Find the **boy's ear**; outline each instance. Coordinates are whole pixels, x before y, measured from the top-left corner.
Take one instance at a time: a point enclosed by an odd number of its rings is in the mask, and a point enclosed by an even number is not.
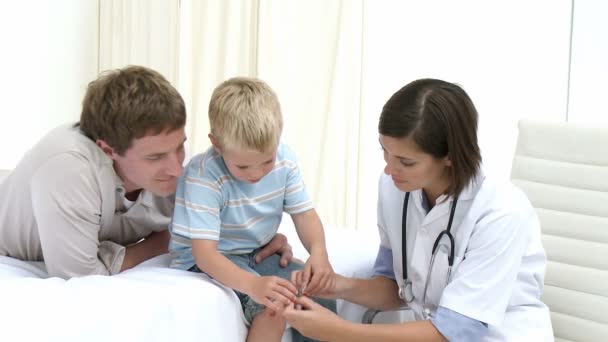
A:
[[[114,159],[115,153],[114,149],[106,142],[104,140],[100,139],[97,139],[95,143],[110,159]]]
[[[208,137],[209,139],[216,152],[221,154],[221,151],[219,145],[217,141],[211,132],[210,134],[209,132]]]

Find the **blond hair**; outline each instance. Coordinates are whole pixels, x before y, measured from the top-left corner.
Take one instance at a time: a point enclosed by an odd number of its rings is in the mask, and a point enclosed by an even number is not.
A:
[[[268,84],[258,79],[243,77],[236,77],[225,81],[215,88],[209,104],[209,117],[211,133],[215,138],[221,149],[251,149],[261,152],[266,152],[277,147],[282,132],[283,122],[279,101],[275,93]]]

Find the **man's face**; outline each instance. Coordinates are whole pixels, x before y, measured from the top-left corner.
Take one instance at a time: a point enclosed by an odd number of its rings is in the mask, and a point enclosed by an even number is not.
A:
[[[249,183],[256,183],[273,170],[275,162],[277,149],[274,149],[268,152],[261,152],[253,150],[229,150],[231,149],[219,152],[222,156],[227,167],[232,176],[238,180]]]
[[[177,180],[182,172],[182,164],[185,156],[184,151],[184,143],[186,139],[184,128],[171,131],[165,131],[157,135],[147,135],[139,139],[135,139],[122,156],[114,152],[107,153],[114,162],[114,167],[118,175],[123,181],[127,193],[142,189],[149,191],[159,196],[166,196],[172,194],[176,191]]]

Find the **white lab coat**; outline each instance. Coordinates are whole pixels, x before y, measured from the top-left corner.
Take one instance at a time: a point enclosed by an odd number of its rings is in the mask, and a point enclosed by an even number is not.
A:
[[[427,303],[433,313],[439,305],[488,324],[489,333],[485,341],[554,341],[548,308],[539,300],[542,292],[546,262],[546,257],[540,238],[540,226],[534,210],[526,196],[510,183],[498,184],[489,180],[483,175],[479,175],[460,193],[451,230],[455,240],[455,256],[450,280],[446,287],[447,265],[447,254],[438,253],[434,265],[427,294]],[[424,285],[428,271],[433,243],[440,232],[446,228],[453,198],[442,195],[435,206],[427,213],[423,206],[421,189],[410,194],[407,216],[407,247],[408,275],[413,284],[414,301],[410,305],[416,319],[423,319],[422,304]],[[400,286],[403,281],[401,245],[402,211],[405,193],[397,189],[389,176],[383,174],[379,181],[378,222],[382,246],[392,249],[394,274]]]

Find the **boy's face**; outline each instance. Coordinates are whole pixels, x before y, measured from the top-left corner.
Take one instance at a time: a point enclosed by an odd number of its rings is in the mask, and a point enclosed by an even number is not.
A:
[[[231,149],[221,150],[215,149],[221,154],[228,169],[232,176],[238,180],[249,183],[256,183],[273,170],[275,162],[277,149],[273,149],[268,152],[261,152],[254,150],[241,150]]]
[[[117,154],[110,148],[108,152],[105,147],[100,146],[114,162],[114,167],[117,174],[123,181],[127,193],[142,189],[149,191],[159,196],[165,196],[175,193],[177,181],[182,172],[182,165],[184,158],[184,143],[186,139],[184,128],[180,128],[169,132],[165,131],[157,135],[147,135],[138,139],[134,139],[130,147],[121,155]]]

